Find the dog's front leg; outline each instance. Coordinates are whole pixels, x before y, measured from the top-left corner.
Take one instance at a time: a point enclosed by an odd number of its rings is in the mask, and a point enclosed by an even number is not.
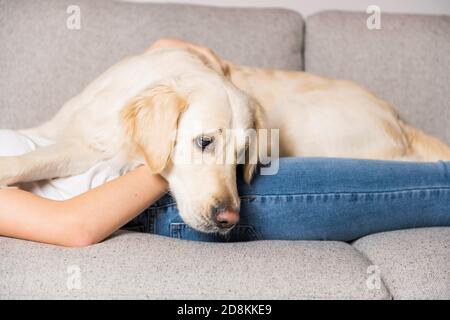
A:
[[[70,141],[58,142],[52,145],[40,148],[26,154],[18,156],[0,157],[0,186],[5,186],[23,182],[28,182],[74,175],[84,172],[97,162],[102,159],[102,154],[88,145],[79,140],[72,140]]]

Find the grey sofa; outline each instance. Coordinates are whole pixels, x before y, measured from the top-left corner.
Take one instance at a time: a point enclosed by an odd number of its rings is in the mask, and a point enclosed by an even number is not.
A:
[[[0,0],[0,128],[19,128],[35,125],[49,118],[67,99],[76,94],[101,72],[124,56],[142,51],[158,37],[172,36],[196,41],[214,48],[221,56],[239,63],[258,66],[308,71],[334,77],[356,80],[395,105],[405,119],[450,143],[450,17],[382,14],[382,30],[367,30],[365,13],[335,12],[322,12],[304,19],[296,12],[279,9],[235,9],[184,5],[119,3],[110,1],[73,0],[12,1]],[[261,299],[450,299],[450,227],[392,231],[366,236],[352,243],[328,241],[262,241],[242,243],[198,243],[120,230],[102,243],[87,248],[71,249],[0,237],[0,299],[48,298]],[[75,4],[81,9],[81,30],[67,28],[68,6]]]

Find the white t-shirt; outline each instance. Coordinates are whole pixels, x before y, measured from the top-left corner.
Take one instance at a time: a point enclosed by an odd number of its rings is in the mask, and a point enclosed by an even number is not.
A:
[[[20,184],[19,188],[28,191],[45,198],[56,200],[65,200],[71,198],[87,191],[115,178],[125,173],[130,168],[115,160],[101,161],[84,173],[74,176],[30,183]],[[36,136],[29,136],[16,131],[0,129],[0,156],[12,156],[19,155],[30,152],[40,147],[44,147],[53,143],[52,141]]]

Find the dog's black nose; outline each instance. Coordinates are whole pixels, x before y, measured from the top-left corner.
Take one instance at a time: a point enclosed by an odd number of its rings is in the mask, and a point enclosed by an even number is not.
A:
[[[218,228],[225,229],[231,228],[234,226],[239,222],[240,217],[238,212],[230,210],[221,210],[216,214],[215,221]]]

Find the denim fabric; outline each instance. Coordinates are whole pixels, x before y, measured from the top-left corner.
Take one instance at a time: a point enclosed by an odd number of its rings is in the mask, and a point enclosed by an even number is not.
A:
[[[189,227],[179,216],[175,201],[169,194],[162,198],[126,226],[126,228],[182,239],[202,241],[294,240],[329,240],[350,241],[372,233],[399,229],[438,226],[450,226],[450,162],[427,163],[321,158],[281,158],[279,172],[272,176],[257,175],[250,186],[238,179],[238,188],[241,199],[241,221],[227,236],[201,233]]]

